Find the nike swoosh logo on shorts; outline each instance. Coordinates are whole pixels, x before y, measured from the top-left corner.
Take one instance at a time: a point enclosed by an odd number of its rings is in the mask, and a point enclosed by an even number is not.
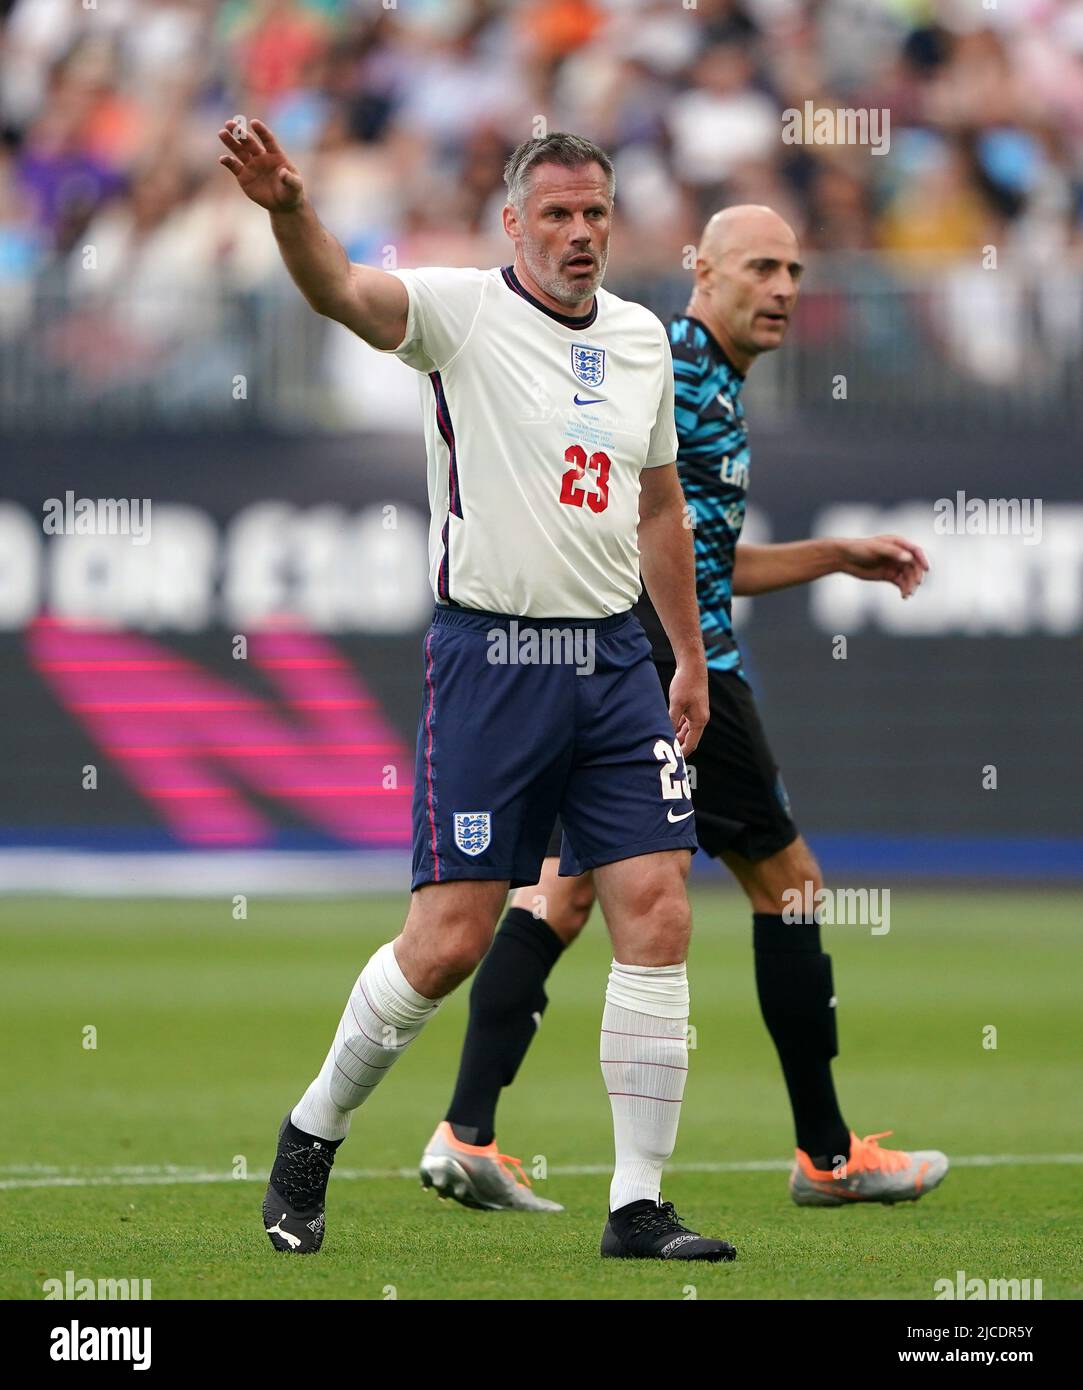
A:
[[[668,812],[667,819],[671,822],[675,823],[687,818],[693,814],[694,809],[676,816],[672,809]]]

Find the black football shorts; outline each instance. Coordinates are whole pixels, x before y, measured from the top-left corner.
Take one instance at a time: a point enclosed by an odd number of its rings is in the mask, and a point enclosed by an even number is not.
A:
[[[728,850],[756,863],[779,852],[796,840],[799,830],[791,817],[789,799],[762,726],[751,689],[737,673],[708,670],[711,718],[688,765],[699,846],[715,859]],[[545,855],[557,856],[561,853],[562,831],[559,820],[555,823]],[[675,666],[656,659],[655,663],[666,697]]]

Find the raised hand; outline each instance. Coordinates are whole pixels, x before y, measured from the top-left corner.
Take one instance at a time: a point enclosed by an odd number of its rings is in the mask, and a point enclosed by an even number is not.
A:
[[[227,121],[218,136],[229,152],[218,159],[231,172],[247,198],[270,213],[270,225],[285,266],[310,306],[318,313],[340,323],[376,348],[387,351],[404,343],[410,303],[404,281],[377,268],[352,264],[340,242],[323,226],[305,193],[302,179],[267,125],[256,119],[246,125],[239,119]]]
[[[297,170],[279,146],[272,132],[261,120],[254,119],[248,125],[246,134],[237,120],[229,120],[217,134],[230,153],[219,157],[219,162],[233,173],[241,189],[249,199],[270,212],[290,212],[300,206],[304,198],[303,183]]]

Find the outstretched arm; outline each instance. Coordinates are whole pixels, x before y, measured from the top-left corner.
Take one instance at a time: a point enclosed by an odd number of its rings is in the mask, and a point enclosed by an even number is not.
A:
[[[905,599],[915,592],[929,568],[929,562],[922,548],[900,536],[883,535],[869,538],[824,538],[780,544],[755,545],[740,543],[736,546],[733,579],[733,596],[750,596],[805,583],[833,573],[845,573],[861,579],[884,581],[895,584]]]
[[[695,585],[694,553],[691,532],[684,524],[684,499],[675,464],[644,469],[640,475],[641,485],[638,537],[642,578],[676,658],[676,671],[670,686],[670,715],[685,758],[694,751],[709,717],[706,665]]]
[[[229,152],[218,159],[231,172],[246,196],[269,212],[271,223],[283,260],[296,284],[314,310],[341,323],[375,347],[386,350],[400,346],[407,330],[408,291],[399,279],[380,270],[351,263],[343,247],[320,222],[307,199],[299,173],[264,122],[253,120],[245,131],[232,119],[219,132],[219,138]]]

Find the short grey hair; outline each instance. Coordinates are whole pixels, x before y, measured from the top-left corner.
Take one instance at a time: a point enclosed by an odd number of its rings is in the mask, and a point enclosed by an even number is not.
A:
[[[564,132],[553,132],[545,136],[530,139],[520,144],[509,157],[504,167],[504,180],[508,189],[508,201],[521,213],[530,190],[529,177],[532,170],[540,164],[551,163],[574,169],[592,163],[598,164],[605,174],[609,197],[612,202],[615,191],[615,175],[612,161],[603,149],[583,137]]]

